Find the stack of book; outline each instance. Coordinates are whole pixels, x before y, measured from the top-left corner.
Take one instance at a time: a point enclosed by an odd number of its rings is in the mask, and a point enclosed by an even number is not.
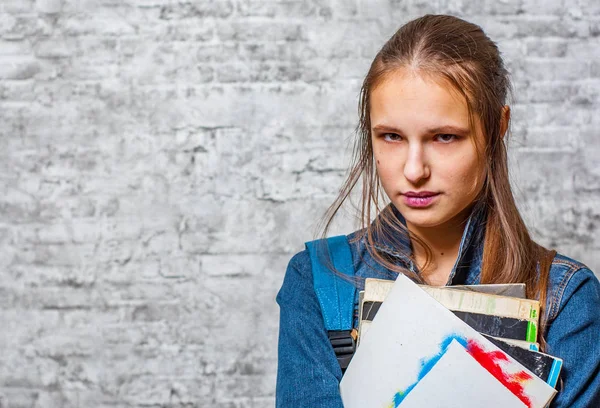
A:
[[[480,407],[546,407],[557,393],[555,389],[563,361],[540,351],[536,341],[539,328],[539,302],[525,298],[525,284],[436,287],[417,285],[401,274],[395,281],[366,279],[365,290],[360,292],[358,343],[357,350],[340,384],[340,388],[345,407]]]

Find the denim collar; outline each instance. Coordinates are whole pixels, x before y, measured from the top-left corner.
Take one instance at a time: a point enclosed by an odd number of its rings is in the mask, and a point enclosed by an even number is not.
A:
[[[476,204],[473,208],[465,226],[459,247],[458,256],[447,281],[446,285],[459,284],[475,284],[479,282],[485,232],[486,211],[484,205]],[[406,268],[415,274],[419,272],[412,258],[412,248],[408,236],[392,229],[383,227],[381,231],[375,230],[373,234],[374,248],[378,251],[387,255],[401,266]],[[389,208],[397,219],[406,227],[406,221],[393,204],[389,204]]]

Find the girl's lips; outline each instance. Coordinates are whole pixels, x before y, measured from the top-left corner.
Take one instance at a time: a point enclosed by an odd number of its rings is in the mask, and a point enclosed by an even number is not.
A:
[[[429,206],[436,200],[440,193],[431,193],[431,195],[426,195],[420,194],[419,196],[415,195],[407,195],[403,194],[403,200],[406,205],[413,208],[424,208]]]

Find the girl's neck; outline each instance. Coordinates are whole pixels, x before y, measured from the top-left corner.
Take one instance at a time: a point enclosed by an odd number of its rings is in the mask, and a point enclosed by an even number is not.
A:
[[[461,241],[469,212],[465,215],[461,214],[443,225],[428,228],[418,227],[408,224],[407,225],[410,232],[416,235],[428,246],[431,251],[430,263],[426,266],[426,252],[419,244],[413,245],[413,255],[421,272],[421,275],[427,284],[441,286],[446,284],[450,274],[458,256]]]

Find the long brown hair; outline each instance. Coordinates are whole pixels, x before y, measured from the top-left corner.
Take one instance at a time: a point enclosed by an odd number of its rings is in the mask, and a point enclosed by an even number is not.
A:
[[[374,89],[399,68],[408,68],[419,73],[442,79],[466,99],[472,128],[477,116],[483,136],[483,143],[475,141],[484,170],[485,182],[475,204],[481,206],[486,213],[483,256],[480,283],[526,283],[528,298],[539,298],[541,307],[545,310],[548,273],[539,273],[538,261],[545,259],[547,251],[532,240],[525,224],[518,211],[510,185],[507,158],[506,138],[501,127],[503,111],[512,90],[508,73],[495,43],[476,25],[452,16],[440,15],[425,15],[402,26],[383,46],[374,59],[362,85],[359,104],[359,121],[352,163],[348,176],[337,197],[326,213],[323,222],[323,236],[326,236],[333,219],[356,185],[362,182],[362,192],[359,209],[362,228],[356,239],[367,239],[367,249],[376,261],[388,269],[408,275],[419,282],[420,276],[400,267],[375,249],[374,234],[391,239],[398,230],[414,245],[420,245],[426,255],[425,270],[431,258],[431,251],[423,241],[409,232],[393,213],[391,205],[382,206],[382,189],[374,165],[370,117],[370,97]],[[542,343],[546,314],[542,312],[540,339]]]

